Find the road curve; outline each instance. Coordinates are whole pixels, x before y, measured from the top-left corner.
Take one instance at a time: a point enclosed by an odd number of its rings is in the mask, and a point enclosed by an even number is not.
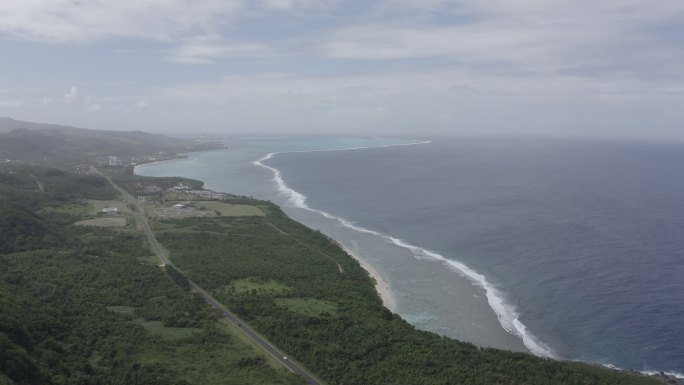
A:
[[[191,290],[201,296],[205,301],[219,312],[221,316],[235,325],[239,330],[276,359],[279,363],[292,372],[302,377],[309,385],[324,385],[317,381],[301,368],[286,358],[286,356],[247,325],[241,321],[238,317],[215,299],[194,282],[188,279],[188,282]],[[163,266],[166,265],[174,266],[167,256],[165,255],[149,225],[143,209],[134,197],[117,185],[108,177],[99,172],[99,171],[92,166],[92,170],[104,178],[119,192],[126,202],[134,208],[136,219],[140,223],[151,246]],[[176,269],[182,274],[180,270]]]

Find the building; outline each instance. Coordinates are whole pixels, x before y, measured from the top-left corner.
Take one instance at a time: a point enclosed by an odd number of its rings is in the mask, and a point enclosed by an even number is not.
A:
[[[123,163],[122,159],[116,156],[108,156],[107,159],[108,165],[111,166],[119,166],[123,164]]]

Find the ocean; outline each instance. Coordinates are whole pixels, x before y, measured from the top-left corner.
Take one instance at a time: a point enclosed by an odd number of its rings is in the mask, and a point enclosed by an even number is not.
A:
[[[370,264],[387,282],[395,298],[393,310],[418,327],[479,345],[532,352],[538,355],[610,365],[626,369],[684,374],[684,144],[535,139],[487,139],[441,138],[426,140],[321,137],[243,138],[226,139],[229,149],[190,154],[187,159],[140,165],[135,171],[146,176],[177,175],[204,180],[207,188],[271,200],[281,205],[288,215],[335,238],[354,255]]]

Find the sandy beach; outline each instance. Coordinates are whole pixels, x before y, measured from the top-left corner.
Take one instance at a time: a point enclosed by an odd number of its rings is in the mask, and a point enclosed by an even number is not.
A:
[[[352,253],[348,250],[346,250],[349,255],[356,259],[375,281],[375,288],[379,295],[385,307],[391,311],[396,313],[396,299],[390,288],[388,281],[381,276],[377,271],[365,261]]]

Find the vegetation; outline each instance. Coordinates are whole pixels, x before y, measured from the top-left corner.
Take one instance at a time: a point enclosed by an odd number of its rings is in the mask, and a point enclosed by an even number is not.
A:
[[[179,153],[217,148],[222,147],[220,143],[186,140],[138,131],[115,131],[93,130],[58,125],[34,123],[14,120],[9,118],[0,118],[0,161],[7,159],[26,163],[48,165],[57,165],[70,168],[83,163],[92,163],[98,158],[112,155],[129,158],[144,155],[154,156],[158,158],[173,158]]]
[[[148,263],[150,253],[139,232],[117,229],[75,226],[69,224],[82,217],[81,202],[91,199],[115,199],[115,193],[102,178],[81,176],[43,168],[14,165],[2,167],[0,178],[0,310],[0,384],[142,384],[302,384],[301,380],[283,369],[270,365],[267,356],[230,332],[214,311],[201,300],[187,290],[187,279],[176,271]],[[41,194],[32,175],[39,179],[45,188]]]
[[[563,362],[539,358],[528,354],[481,348],[417,329],[384,308],[368,275],[359,264],[323,235],[287,218],[275,205],[243,198],[243,203],[267,207],[265,217],[223,217],[157,221],[155,226],[158,238],[172,254],[172,259],[179,269],[282,349],[330,384],[608,384],[648,384],[657,382],[646,377],[573,362]]]
[[[127,224],[126,218],[117,217],[113,218],[101,218],[89,219],[81,221],[74,223],[77,225],[86,226],[109,227],[119,227],[126,226]]]
[[[259,208],[252,205],[236,204],[226,203],[215,201],[200,201],[196,203],[200,207],[204,209],[214,210],[221,215],[228,216],[263,216],[264,214]]]
[[[0,379],[0,384],[302,384],[302,380],[287,372],[190,291],[190,279],[201,286],[294,359],[302,363],[329,384],[653,384],[659,382],[646,377],[583,364],[542,359],[528,354],[486,349],[419,330],[384,308],[366,271],[327,237],[288,218],[276,205],[243,197],[231,197],[226,204],[249,206],[263,215],[154,220],[151,224],[176,265],[160,267],[145,244],[142,233],[133,226],[119,227],[73,226],[91,215],[103,202],[117,200],[117,194],[103,178],[92,175],[78,175],[46,167],[5,164],[0,167]],[[112,178],[135,194],[152,186],[165,187],[181,182],[200,189],[201,182],[176,178],[146,178],[124,173],[120,168],[109,170]]]
[[[141,195],[151,195],[151,190],[160,192],[171,188],[182,183],[192,189],[203,189],[203,182],[187,178],[173,177],[168,177],[152,178],[134,175],[132,168],[113,167],[104,169],[105,173],[109,175],[116,184],[134,196]]]

